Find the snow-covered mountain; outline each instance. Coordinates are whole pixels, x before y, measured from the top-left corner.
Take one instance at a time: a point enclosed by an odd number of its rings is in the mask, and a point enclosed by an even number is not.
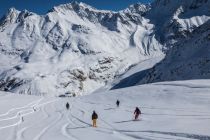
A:
[[[132,86],[142,84],[164,81],[188,80],[191,79],[210,79],[210,55],[209,57],[210,50],[209,45],[210,47],[210,21],[208,21],[193,30],[186,35],[183,39],[179,39],[176,43],[173,44],[173,48],[169,49],[169,50],[166,54],[165,58],[159,63],[152,67],[138,71],[135,67],[132,73],[120,79],[121,81],[114,86],[113,89]],[[205,16],[207,15],[202,15]]]
[[[67,93],[86,94],[106,85],[124,73],[131,67],[143,61],[163,56],[165,52],[176,46],[176,44],[187,38],[199,27],[208,22],[210,1],[206,0],[157,0],[150,5],[136,4],[130,6],[124,10],[117,12],[98,10],[90,6],[83,3],[74,2],[57,6],[52,9],[45,15],[40,15],[27,11],[21,11],[11,8],[5,16],[0,21],[0,89],[19,93],[34,94],[62,94]]]
[[[124,73],[129,67],[145,59],[162,55],[162,46],[155,38],[152,24],[148,24],[149,20],[141,17],[148,10],[147,6],[139,4],[131,6],[125,10],[120,12],[102,11],[96,9],[83,3],[73,2],[71,3],[62,5],[55,7],[46,14],[41,16],[27,11],[19,11],[13,8],[1,19],[0,29],[1,65],[0,76],[1,82],[0,86],[1,90],[7,90],[15,92],[31,94],[38,94],[51,93],[55,94],[72,93],[80,94],[81,93],[89,93],[111,81],[119,75]]]
[[[151,10],[148,12],[147,17],[155,26],[155,32],[156,36],[158,36],[160,42],[165,43],[166,45],[166,49],[173,47],[173,44],[178,41],[181,40],[186,37],[195,29],[206,22],[210,19],[209,6],[210,8],[210,1],[208,0],[156,0],[153,4],[152,2]]]
[[[141,80],[139,84],[151,82],[166,81],[182,80],[195,79],[209,79],[210,77],[210,44],[210,21],[209,21],[203,25],[199,28],[192,32],[192,34],[186,39],[175,44],[175,47],[168,52],[164,60],[159,64],[158,64],[150,70],[146,76]]]

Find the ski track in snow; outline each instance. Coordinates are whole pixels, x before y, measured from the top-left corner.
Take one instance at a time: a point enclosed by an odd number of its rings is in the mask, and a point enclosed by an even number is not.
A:
[[[44,99],[42,98],[36,101],[34,101],[22,107],[14,108],[10,109],[10,110],[3,114],[0,114],[0,117],[8,115],[11,113],[13,112],[11,111],[14,111],[22,109],[29,108],[35,106],[40,102],[42,102],[40,101]]]
[[[139,139],[146,140],[191,140],[195,139],[200,140],[210,140],[210,136],[204,134],[207,133],[195,133],[195,131],[179,131],[179,129],[161,129],[153,128],[153,123],[159,123],[158,121],[164,122],[164,119],[171,124],[170,120],[181,121],[191,123],[188,121],[203,122],[203,125],[210,120],[210,112],[206,109],[199,110],[194,108],[196,106],[187,106],[186,108],[183,106],[168,106],[149,104],[143,104],[141,108],[143,112],[140,121],[133,121],[133,119],[122,115],[133,114],[134,104],[123,104],[118,108],[108,100],[104,102],[100,100],[92,100],[82,97],[77,98],[51,98],[49,99],[41,98],[21,107],[9,109],[7,112],[0,115],[0,133],[8,130],[9,136],[4,140],[35,140],[58,139],[54,138],[49,138],[54,135],[59,136],[59,140],[64,140],[68,139],[75,140],[83,140],[82,134],[98,139],[102,138],[102,136],[115,140],[135,140]],[[93,110],[96,110],[99,114],[98,127],[93,129],[92,124],[91,115]],[[68,111],[65,107],[66,102],[70,102],[70,107]],[[133,100],[130,94],[126,99]],[[121,117],[117,119],[115,117],[117,113]],[[202,94],[208,98],[209,94]],[[189,98],[195,99],[196,95]],[[20,119],[24,116],[24,122]],[[151,124],[151,128],[146,126]],[[185,93],[186,95],[190,95],[190,93]],[[33,117],[38,115],[39,118]],[[167,86],[171,87],[171,85],[163,85]],[[182,88],[181,86],[176,88]],[[4,125],[1,125],[2,121]],[[206,100],[201,98],[201,100]],[[200,90],[204,89],[197,89]]]
[[[46,134],[49,129],[53,127],[53,125],[55,125],[62,117],[63,115],[60,111],[56,120],[54,120],[54,122],[50,124],[46,127],[43,129],[41,131],[33,140],[41,140],[44,135]]]
[[[17,110],[23,109],[24,110],[18,111],[15,115],[15,116],[3,119],[0,119],[0,122],[4,121],[8,121],[16,118],[19,117],[19,121],[16,123],[10,125],[2,126],[1,125],[0,130],[3,129],[19,125],[19,123],[20,125],[22,121],[22,117],[29,115],[35,112],[34,111],[33,109],[24,109],[26,108],[32,108],[36,106],[43,98],[40,99],[29,104],[25,106],[17,108],[13,108],[8,111],[8,112],[1,115],[0,117],[9,115],[10,113],[11,112]],[[30,110],[29,111],[31,112],[29,112],[23,113],[26,111]]]
[[[137,136],[137,135],[122,133],[125,132],[134,132],[134,131],[130,131],[120,130],[116,129],[113,125],[109,123],[105,120],[101,118],[98,120],[100,120],[106,125],[114,132],[111,132],[119,137],[122,137],[126,139],[133,139],[131,138],[138,139],[151,140],[155,140],[159,138],[162,139],[172,139],[176,140],[178,139],[182,140],[189,139],[209,140],[210,138],[210,136],[205,136],[192,134],[180,133],[165,132],[147,131],[136,131],[137,132],[144,133],[140,135],[142,136]],[[145,113],[141,113],[144,115],[150,115],[154,116],[155,115],[172,116],[190,117],[194,117],[193,119],[197,119],[196,117],[209,117],[210,115],[188,115],[182,114],[184,115],[168,114],[159,114]],[[184,111],[184,108],[181,109],[179,108],[174,109],[170,108],[166,108],[142,107],[143,108],[153,109],[164,110],[180,111]],[[87,102],[82,102],[87,104],[96,105],[107,106],[111,106],[111,104],[104,104],[93,102],[85,101]],[[170,135],[168,136],[172,136],[175,138],[168,138],[157,136],[152,136],[147,134],[149,133],[153,135],[158,134],[160,134],[165,136]],[[112,110],[117,108],[109,108],[107,109],[103,109],[106,110]],[[134,106],[123,106],[126,107],[134,108]],[[76,108],[84,112],[84,109],[78,108]],[[79,121],[86,124],[86,122],[84,122],[77,118]],[[124,111],[133,112],[131,111],[124,109]],[[123,121],[126,122],[130,122],[134,120],[130,120],[128,121]],[[210,118],[199,118],[202,119],[210,119]],[[122,122],[116,122],[119,123],[124,123]],[[81,102],[80,100],[77,101]],[[194,113],[196,113],[196,112],[195,110]],[[199,111],[197,112],[198,113],[199,113]],[[190,110],[189,112],[191,112]]]
[[[27,131],[28,127],[25,127],[23,128],[17,132],[16,136],[16,140],[20,140],[24,139],[24,135],[23,134],[25,131],[26,129]]]
[[[58,117],[53,121],[51,122],[53,123],[51,123],[41,130],[40,133],[32,140],[41,140],[44,135],[46,134],[49,129],[53,129],[51,128],[58,123],[63,117],[64,114],[60,111],[58,110],[54,113],[56,113]]]
[[[187,113],[185,114],[178,114],[178,115],[174,113],[175,114],[166,113],[168,114],[164,113],[142,113],[143,115],[156,116],[156,115],[159,116],[169,116],[174,117],[174,116],[178,117],[182,117],[182,119],[188,119],[189,117],[193,117],[195,119],[210,119],[210,112],[194,111],[196,110],[192,111],[190,111],[194,109],[192,108],[191,110],[187,110],[183,108],[175,108],[177,109],[171,108],[155,107],[142,106],[140,107],[144,109],[155,110],[160,110],[177,111],[181,111],[179,112],[183,113],[183,111],[185,111],[184,113]],[[134,112],[131,109],[135,108],[135,106],[130,106],[122,105],[124,109],[123,110],[127,112]],[[84,102],[82,103],[86,103],[94,105],[109,106],[114,106],[110,104],[105,104],[89,102]],[[113,110],[117,108],[109,107],[111,108],[106,108],[103,110]],[[193,114],[191,113],[206,113],[204,114]],[[195,118],[195,117],[199,117],[199,118]],[[122,111],[122,108],[118,108],[121,109]],[[203,117],[205,118],[200,118],[202,117]],[[128,109],[125,109],[126,108]]]
[[[42,122],[50,117],[49,115],[45,110],[45,106],[44,106],[38,111],[40,111],[41,109],[42,113],[46,116],[42,118],[38,123],[34,124],[34,123],[30,126],[28,126],[25,130],[24,128],[17,132],[17,135],[20,137],[17,137],[21,139],[20,140],[24,139],[24,133],[25,133],[31,128],[34,126],[39,124],[42,123]]]
[[[120,138],[122,140],[128,140],[126,139],[132,140],[141,139],[150,140],[148,139],[143,137],[139,137],[137,138],[130,135],[125,134],[121,132],[117,129],[111,124],[107,122],[107,121],[102,118],[97,119],[102,122],[104,122],[102,123],[109,127],[110,128],[104,128],[103,126],[103,129],[111,130],[110,131],[109,135],[110,133],[112,134],[116,137]],[[90,125],[86,122],[85,122],[78,118],[76,118],[77,120],[85,124]],[[86,110],[80,107],[82,106],[79,106],[80,108],[76,108],[78,109],[82,112],[86,112],[84,111]],[[105,132],[101,130],[96,130],[101,132],[103,133]],[[91,102],[91,104],[97,104],[99,103],[95,103]],[[109,105],[111,104],[106,104]],[[88,112],[90,113],[89,110]],[[89,103],[88,101],[87,103]]]
[[[14,118],[20,117],[19,118],[18,122],[15,123],[10,125],[2,126],[1,125],[0,130],[5,129],[12,127],[14,127],[14,130],[16,134],[13,135],[14,139],[19,140],[25,139],[24,138],[24,133],[31,127],[25,127],[19,130],[17,130],[21,124],[25,122],[26,121],[22,122],[22,117],[24,118],[36,112],[38,112],[41,110],[37,108],[44,107],[46,107],[44,106],[54,102],[58,100],[59,99],[54,100],[41,103],[40,102],[44,99],[42,98],[40,99],[29,104],[25,106],[17,108],[13,108],[11,109],[6,113],[2,114],[2,116],[6,116],[10,114],[13,111],[17,110],[21,110],[22,111],[18,111],[14,117],[13,115],[13,117],[0,120],[0,122],[3,121],[8,121]],[[31,112],[26,112],[29,110]],[[32,109],[27,109],[27,108],[31,108]],[[36,108],[36,111],[33,109]],[[47,117],[49,117],[48,115]],[[35,123],[34,125],[36,125]],[[25,112],[27,113],[24,113]]]
[[[71,131],[67,131],[67,130],[70,125],[70,124],[75,126],[75,124],[73,120],[71,119],[69,119],[69,114],[72,119],[72,113],[71,112],[73,104],[71,103],[70,102],[70,107],[68,111],[67,109],[67,115],[65,116],[68,122],[62,126],[62,134],[66,137],[73,140],[80,140],[78,138],[71,133],[69,132]]]
[[[110,133],[119,138],[123,140],[128,140],[126,139],[133,140],[139,139],[150,140],[154,140],[158,138],[163,139],[177,139],[179,136],[179,139],[186,138],[201,139],[205,140],[209,138],[208,136],[204,136],[189,134],[184,134],[165,132],[147,131],[128,131],[116,129],[113,125],[109,123],[105,120],[102,118],[98,119],[101,121],[102,121],[105,126],[108,126],[108,128],[101,127],[103,128],[101,129],[106,129],[110,131],[108,132],[106,132],[100,129],[101,130],[94,130],[92,131],[97,131],[103,133]],[[74,120],[69,119],[68,115],[66,115],[67,123],[63,125],[61,129],[63,135],[70,139],[76,140],[80,140],[68,131],[67,130],[70,124],[73,125],[77,125],[77,127],[89,127],[92,125],[86,122],[81,119],[80,118],[86,114],[88,114],[85,112],[91,113],[80,106],[74,107],[74,105],[70,105],[73,107],[70,109],[70,117],[74,118],[72,119]],[[63,114],[59,111],[57,111],[58,115],[57,113],[58,116],[55,121],[44,128],[40,131],[40,133],[32,140],[42,140],[42,137],[46,134],[49,129],[52,129],[53,125],[54,125],[59,122],[58,121],[62,119],[64,114]],[[23,132],[24,132],[29,128],[25,127],[23,128],[17,132],[17,138],[15,139],[19,140],[23,139]],[[81,116],[76,117],[71,113],[72,108],[76,109],[77,109],[81,112]],[[168,138],[157,136],[153,136],[149,135],[150,133],[153,135],[157,134],[162,135],[176,136],[176,138]],[[130,134],[126,134],[129,132],[129,133],[136,132],[143,133],[139,136],[140,135]],[[77,121],[85,125],[87,126],[78,126],[78,124],[75,124],[75,121]],[[21,124],[21,120],[18,120],[20,121],[16,124],[11,126],[16,126],[17,124]],[[46,104],[48,103],[43,103]]]

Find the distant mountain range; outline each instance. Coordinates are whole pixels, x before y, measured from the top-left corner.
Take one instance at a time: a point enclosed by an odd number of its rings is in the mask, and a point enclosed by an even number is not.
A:
[[[9,91],[17,93],[38,95],[42,94],[53,95],[59,95],[63,94],[70,95],[74,94],[81,95],[88,94],[102,87],[116,83],[115,88],[121,88],[124,86],[131,86],[151,82],[164,81],[168,80],[203,79],[210,78],[210,55],[209,57],[210,25],[210,0],[155,0],[153,3],[146,5],[140,3],[129,6],[127,9],[117,12],[98,10],[88,5],[78,2],[74,2],[57,6],[52,9],[45,15],[40,15],[27,11],[19,11],[13,8],[9,9],[8,13],[0,20],[0,90]],[[143,61],[156,59],[158,57],[162,58],[164,56],[166,57],[152,68],[145,69],[143,76],[141,70],[135,72],[128,77],[119,78],[129,70]],[[137,81],[132,84],[131,80]]]

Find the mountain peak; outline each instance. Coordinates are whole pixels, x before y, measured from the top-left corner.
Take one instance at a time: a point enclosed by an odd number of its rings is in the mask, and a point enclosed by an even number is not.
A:
[[[20,13],[21,12],[17,10],[13,7],[9,9],[8,9],[7,13],[1,18],[0,22],[0,26],[2,26],[2,24],[5,24],[9,22],[10,23],[14,23],[15,22],[17,18]]]
[[[87,4],[82,2],[74,1],[73,2],[65,4],[63,4],[53,7],[53,9],[52,9],[48,12],[52,12],[56,11],[56,12],[69,10],[77,12],[83,10],[83,11],[86,10],[97,12],[102,12],[109,13],[113,11],[105,10],[98,10],[98,9]]]
[[[85,3],[76,1],[74,1],[70,3],[72,6],[79,6],[85,8],[86,8],[97,9]]]
[[[11,18],[18,15],[20,12],[20,11],[16,9],[13,7],[9,9],[8,10],[5,16],[6,17],[11,17]]]
[[[9,8],[7,13],[9,13],[18,12],[16,13],[21,12],[13,7],[12,7],[10,8]]]
[[[129,7],[124,10],[124,12],[128,13],[128,12],[141,14],[141,15],[148,11],[150,8],[150,4],[149,4],[135,3],[137,4],[133,4],[129,6]]]

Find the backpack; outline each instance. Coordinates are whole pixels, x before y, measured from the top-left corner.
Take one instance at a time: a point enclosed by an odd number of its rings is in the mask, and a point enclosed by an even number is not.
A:
[[[136,114],[141,114],[141,111],[137,108],[135,111]]]
[[[98,115],[95,113],[92,114],[92,119],[98,119]]]

